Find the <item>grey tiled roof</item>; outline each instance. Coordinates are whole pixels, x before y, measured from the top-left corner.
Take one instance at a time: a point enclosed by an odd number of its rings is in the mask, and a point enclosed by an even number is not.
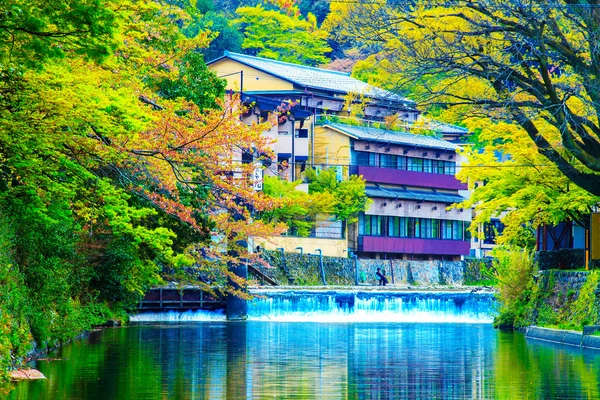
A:
[[[422,191],[402,189],[387,189],[379,187],[366,187],[366,195],[370,198],[377,198],[396,199],[420,201],[437,202],[449,204],[463,202],[465,198],[457,194],[442,193],[436,192]]]
[[[366,95],[370,97],[395,102],[402,102],[408,107],[415,107],[415,102],[383,89],[372,86],[357,79],[353,78],[346,73],[311,67],[258,57],[251,56],[232,52],[225,52],[224,56],[252,67],[294,83],[301,86],[344,93],[357,93]]]
[[[322,126],[329,126],[337,130],[341,131],[354,138],[362,140],[404,145],[432,148],[440,149],[444,150],[455,151],[459,146],[444,140],[435,137],[396,131],[386,130],[369,127],[353,126],[328,122]]]

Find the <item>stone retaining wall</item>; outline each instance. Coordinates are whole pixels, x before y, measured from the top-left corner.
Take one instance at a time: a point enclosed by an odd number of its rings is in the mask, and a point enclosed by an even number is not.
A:
[[[560,249],[558,250],[540,251],[536,252],[535,258],[538,263],[539,269],[542,270],[559,269],[564,270],[577,269],[585,267],[585,253],[584,249]]]
[[[385,273],[390,284],[405,285],[437,285],[460,286],[464,281],[464,263],[460,261],[456,262],[448,261],[419,261],[397,260],[367,259],[358,259],[358,278],[359,284],[371,284],[376,285],[378,281],[376,274],[377,268],[381,268]],[[295,253],[284,253],[273,251],[263,251],[261,256],[270,267],[262,265],[254,265],[262,273],[282,285],[322,285],[319,255],[310,255]],[[331,257],[323,256],[323,264],[327,285],[354,285],[357,275],[355,260],[351,258]]]

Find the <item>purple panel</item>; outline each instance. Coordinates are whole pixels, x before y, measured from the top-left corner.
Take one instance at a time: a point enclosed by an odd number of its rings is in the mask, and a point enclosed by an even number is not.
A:
[[[423,254],[448,255],[469,255],[470,245],[469,241],[451,240],[427,239],[411,238],[399,238],[368,236],[363,236],[363,251],[368,252]]]
[[[358,166],[358,174],[363,176],[367,182],[401,185],[405,185],[444,189],[463,190],[467,190],[467,184],[460,182],[452,175],[439,174],[426,172],[411,171],[388,168],[384,168],[363,166]]]

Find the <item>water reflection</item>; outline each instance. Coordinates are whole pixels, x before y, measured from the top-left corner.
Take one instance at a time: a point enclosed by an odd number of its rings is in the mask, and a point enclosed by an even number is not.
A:
[[[524,340],[523,335],[496,331],[487,324],[349,324],[277,323],[250,321],[246,322],[207,322],[185,325],[141,326],[106,330],[70,344],[50,356],[69,360],[37,363],[37,367],[49,378],[45,381],[19,383],[9,395],[10,399],[238,399],[253,398],[405,399],[434,398],[454,399],[577,398],[600,398],[599,379],[600,353]]]

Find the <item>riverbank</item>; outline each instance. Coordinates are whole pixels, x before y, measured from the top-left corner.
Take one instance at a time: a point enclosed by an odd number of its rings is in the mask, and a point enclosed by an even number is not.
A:
[[[547,328],[535,326],[529,326],[525,331],[526,338],[531,339],[555,343],[596,350],[600,350],[600,336],[594,334],[598,331],[595,329],[584,330],[583,332],[550,328]]]

